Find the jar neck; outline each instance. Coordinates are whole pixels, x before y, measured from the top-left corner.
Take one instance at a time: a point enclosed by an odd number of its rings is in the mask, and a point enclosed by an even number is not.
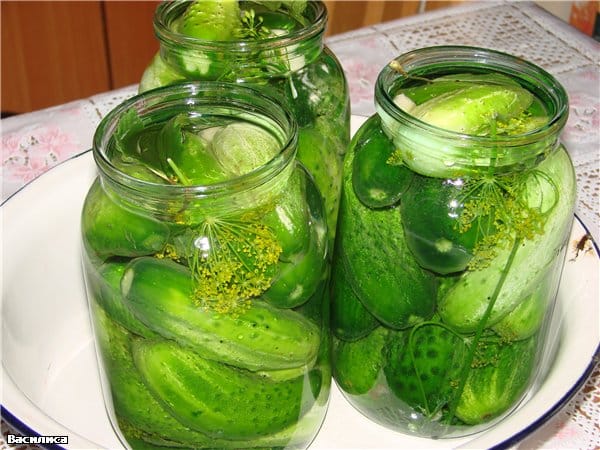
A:
[[[418,154],[420,160],[440,163],[458,175],[486,170],[493,168],[494,172],[505,172],[535,166],[547,155],[559,147],[559,137],[568,117],[568,99],[565,90],[554,77],[542,69],[526,61],[507,54],[481,48],[454,46],[440,46],[416,50],[405,54],[392,61],[380,72],[375,89],[375,107],[382,120],[382,127],[390,139]],[[547,112],[548,121],[539,127],[521,134],[494,136],[476,136],[445,130],[417,119],[396,104],[394,99],[399,90],[412,84],[417,80],[432,79],[439,76],[472,72],[476,74],[498,73],[509,77],[534,95],[543,105]]]
[[[293,169],[297,145],[297,126],[290,112],[257,90],[233,84],[215,82],[207,84],[189,82],[160,88],[140,94],[124,102],[114,109],[102,120],[95,133],[93,143],[93,155],[99,171],[100,179],[109,195],[129,208],[142,210],[158,218],[173,220],[173,216],[184,210],[197,220],[206,215],[226,216],[265,206],[276,199],[284,190]],[[269,131],[280,145],[279,152],[269,161],[245,174],[209,185],[186,185],[152,182],[128,174],[115,164],[112,155],[114,145],[113,137],[123,116],[133,109],[146,127],[164,123],[179,114],[202,117],[215,117],[221,120],[239,120],[257,125]]]
[[[314,61],[323,50],[323,38],[327,20],[327,10],[321,1],[309,1],[303,14],[306,24],[296,30],[263,38],[258,38],[221,41],[204,40],[184,35],[177,31],[176,23],[190,4],[184,1],[161,2],[154,15],[154,30],[160,44],[160,57],[172,69],[187,79],[230,81],[240,82],[247,81],[257,81],[274,77],[282,77],[299,70]]]

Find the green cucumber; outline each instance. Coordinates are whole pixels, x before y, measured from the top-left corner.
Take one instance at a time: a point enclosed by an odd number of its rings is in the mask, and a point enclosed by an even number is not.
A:
[[[432,79],[429,83],[402,89],[396,94],[403,94],[417,105],[421,104],[440,95],[475,85],[486,84],[519,86],[518,83],[509,77],[498,73],[479,74],[465,73],[452,74],[445,75]]]
[[[360,133],[355,140],[355,150],[352,172],[352,182],[355,194],[363,204],[372,208],[378,208],[391,206],[398,202],[410,184],[414,174],[405,166],[390,163],[390,159],[396,149],[394,145],[381,128],[381,121],[379,116],[374,115],[361,128]]]
[[[313,125],[299,129],[297,157],[314,179],[314,183],[323,201],[327,226],[331,238],[329,246],[333,247],[333,236],[335,232],[338,209],[338,194],[340,190],[340,174],[342,167],[342,153],[336,154],[332,149],[337,149],[342,152],[346,149],[342,141],[335,136],[343,131],[323,122],[330,119],[319,118]]]
[[[251,370],[287,369],[312,364],[319,350],[320,334],[317,326],[294,311],[277,309],[258,299],[251,301],[250,306],[237,314],[220,313],[197,306],[192,299],[192,285],[191,274],[187,268],[171,261],[148,257],[134,260],[126,269],[121,286],[125,303],[137,318],[157,333],[192,349],[202,356]]]
[[[334,339],[333,359],[332,361],[334,378],[341,389],[348,394],[357,395],[366,394],[370,389],[374,387],[384,363],[382,353],[388,332],[387,328],[379,327],[361,339],[354,342],[347,342]]]
[[[310,220],[308,208],[306,202],[306,193],[307,175],[304,168],[297,166],[290,176],[288,184],[282,192],[273,209],[266,212],[262,219],[262,223],[268,227],[274,234],[282,250],[279,257],[281,261],[289,262],[296,255],[306,250],[310,241]]]
[[[537,107],[532,93],[517,85],[485,83],[480,83],[443,93],[423,102],[407,111],[414,118],[450,133],[456,133],[454,143],[448,143],[447,133],[440,131],[423,133],[420,127],[402,125],[380,108],[378,112],[382,115],[382,125],[386,133],[393,141],[397,149],[396,158],[401,159],[412,171],[422,175],[441,178],[454,178],[468,174],[473,174],[492,165],[509,166],[518,163],[516,155],[504,150],[493,152],[474,141],[470,144],[459,137],[458,133],[467,135],[491,137],[518,134],[523,130],[540,125],[543,121],[538,117],[527,118]],[[545,141],[529,145],[527,149],[534,155],[540,153],[552,143]],[[466,155],[464,145],[471,145],[470,154]]]
[[[310,381],[303,376],[277,383],[223,364],[203,358],[171,341],[157,341],[135,340],[132,344],[132,351],[135,363],[145,383],[161,404],[181,422],[192,429],[216,437],[228,436],[234,439],[253,439],[281,431],[292,425],[311,408],[320,389],[320,371],[310,373]]]
[[[523,201],[530,206],[544,212],[544,232],[521,241],[508,268],[506,267],[515,240],[502,248],[499,244],[497,254],[487,266],[466,271],[439,302],[438,311],[443,321],[461,332],[472,332],[476,330],[484,316],[499,281],[504,277],[503,285],[497,297],[485,326],[490,327],[496,324],[520,303],[528,298],[549,272],[553,271],[554,261],[563,249],[573,218],[572,214],[575,192],[575,176],[567,153],[562,147],[547,157],[530,176],[526,184]]]
[[[241,25],[241,14],[238,0],[197,0],[190,2],[189,7],[185,11],[181,18],[177,31],[186,36],[202,40],[213,41],[226,41],[236,37],[236,34]]]
[[[549,310],[549,306],[553,299],[550,295],[556,287],[559,272],[555,270],[551,270],[547,278],[541,282],[531,295],[520,303],[501,320],[491,328],[505,340],[509,341],[525,339],[530,337],[540,329]],[[557,268],[563,264],[560,259],[555,266]]]
[[[391,335],[385,351],[386,357],[386,363],[384,371],[388,385],[397,397],[403,400],[414,409],[427,416],[432,417],[441,412],[456,396],[456,387],[460,379],[462,369],[466,362],[468,349],[462,338],[440,324],[430,322],[421,324],[411,330]]]
[[[494,125],[497,120],[505,122],[511,118],[519,115],[529,107],[533,101],[533,94],[519,86],[507,85],[477,84],[454,91],[447,92],[437,96],[417,106],[410,111],[411,115],[424,122],[449,131],[472,135],[490,135]]]
[[[150,63],[143,72],[138,89],[138,94],[159,87],[176,83],[185,79],[185,76],[175,70],[165,62],[158,51],[153,57]]]
[[[479,357],[470,371],[464,388],[456,408],[456,416],[466,424],[473,425],[488,421],[500,415],[515,406],[526,390],[535,371],[537,340],[536,335],[525,340],[508,343],[492,343],[480,344],[478,351]]]
[[[193,128],[193,121],[187,114],[181,113],[173,117],[162,126],[157,136],[157,151],[162,168],[165,173],[178,180],[179,184],[190,185],[208,185],[224,181],[230,178],[211,151],[208,142],[201,138]]]
[[[356,341],[366,336],[379,325],[378,321],[365,307],[351,288],[344,265],[337,259],[333,266],[330,284],[331,284],[331,328],[334,335],[338,338],[345,341]]]
[[[152,445],[185,448],[207,448],[234,449],[279,446],[285,446],[293,440],[308,439],[305,435],[307,430],[303,430],[303,425],[293,425],[280,432],[256,439],[241,441],[212,437],[186,427],[165,410],[159,402],[149,391],[136,368],[131,353],[131,335],[118,324],[110,319],[103,310],[95,306],[94,313],[100,344],[112,395],[112,399],[119,425],[133,449],[152,448]]]
[[[292,308],[302,305],[315,293],[321,281],[325,279],[327,271],[327,236],[315,228],[310,233],[311,237],[309,245],[305,252],[294,257],[291,262],[278,262],[278,272],[274,277],[270,287],[262,294],[262,298],[272,305],[278,308]]]
[[[372,210],[363,205],[354,193],[351,177],[353,160],[352,150],[345,160],[343,185],[340,208],[338,233],[339,237],[340,262],[344,264],[347,275],[353,290],[369,312],[385,325],[397,329],[402,329],[432,316],[434,310],[436,287],[436,281],[434,277],[419,266],[406,245],[400,212],[396,207],[380,210]]]
[[[133,257],[153,254],[161,250],[168,242],[170,231],[166,224],[152,218],[138,214],[111,199],[97,179],[90,189],[86,198],[82,215],[82,229],[84,244],[94,254],[103,259],[113,256],[120,256]]]
[[[111,320],[101,308],[96,307],[93,312],[96,323],[95,328],[99,337],[99,342],[112,395],[112,399],[117,418],[124,419],[135,428],[150,433],[156,433],[164,438],[178,441],[194,447],[203,447],[212,446],[214,441],[205,435],[192,430],[182,424],[171,416],[150,393],[143,382],[134,364],[130,351],[131,336],[123,327]]]
[[[479,218],[466,230],[461,230],[461,217],[464,207],[460,196],[464,196],[464,185],[463,180],[457,180],[426,177],[415,175],[413,181],[408,189],[400,206],[401,215],[407,244],[415,258],[421,266],[436,273],[444,275],[465,270],[472,257],[475,245],[493,226],[485,221],[486,217]]]
[[[86,279],[91,296],[104,310],[113,320],[131,332],[144,337],[155,337],[159,336],[138,320],[133,315],[124,303],[122,298],[120,286],[121,279],[128,262],[106,262],[97,269],[87,269]]]
[[[312,125],[321,118],[337,123],[339,118],[343,118],[349,109],[348,103],[339,100],[348,98],[347,92],[348,88],[344,75],[336,58],[327,47],[318,55],[312,55],[304,54],[309,58],[294,58],[289,61],[292,70],[283,87],[282,97],[292,111],[301,130]]]

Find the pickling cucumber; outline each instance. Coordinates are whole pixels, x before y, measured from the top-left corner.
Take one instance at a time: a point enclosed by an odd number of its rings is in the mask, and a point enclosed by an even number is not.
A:
[[[86,276],[87,285],[91,296],[104,310],[113,320],[128,330],[138,335],[146,337],[156,337],[159,336],[138,320],[133,315],[124,303],[122,298],[120,286],[121,279],[128,262],[108,262],[96,269],[86,269]]]
[[[117,417],[123,418],[134,427],[149,433],[157,433],[166,438],[176,440],[189,446],[199,447],[212,445],[212,440],[207,436],[192,430],[182,424],[171,416],[150,393],[143,382],[134,364],[130,351],[130,334],[121,326],[109,318],[103,310],[96,306],[94,311],[95,327],[96,332],[99,337],[98,341],[101,348],[112,397],[113,404]]]
[[[519,85],[482,83],[443,93],[412,107],[408,113],[425,124],[439,128],[439,132],[422,132],[419,127],[402,125],[380,108],[383,129],[396,146],[398,155],[412,171],[421,175],[442,178],[453,178],[477,172],[492,165],[502,166],[515,164],[521,161],[508,152],[489,152],[485,145],[479,148],[476,143],[468,143],[472,149],[465,157],[465,141],[460,138],[460,134],[475,136],[496,137],[503,128],[510,130],[511,120],[528,116],[526,112],[535,103],[533,94]],[[532,156],[542,151],[551,143],[539,141],[530,146]],[[531,117],[524,129],[542,125],[538,117]],[[449,140],[449,134],[454,136]]]
[[[279,261],[277,272],[272,281],[271,285],[261,296],[272,305],[279,308],[294,308],[306,302],[315,292],[321,281],[325,279],[327,272],[327,237],[324,232],[320,234],[318,229],[312,228],[310,235],[310,241],[305,253],[298,254],[289,262]]]
[[[388,332],[387,328],[379,327],[361,339],[354,342],[347,342],[335,339],[334,344],[333,359],[332,363],[334,376],[337,383],[344,392],[354,395],[366,394],[375,384],[382,368],[384,364],[384,359],[382,353]]]
[[[334,335],[338,338],[345,341],[356,341],[366,336],[379,325],[378,321],[365,307],[351,288],[344,265],[338,262],[334,262],[331,278],[331,329]]]
[[[104,259],[111,256],[120,256],[133,257],[152,254],[161,250],[167,244],[170,232],[166,224],[152,218],[138,214],[111,199],[105,191],[100,181],[96,180],[90,189],[86,198],[82,215],[82,230],[84,243],[89,250],[100,258]]]
[[[533,94],[520,86],[508,85],[475,84],[459,90],[441,94],[417,106],[409,113],[424,122],[449,131],[472,135],[489,135],[493,125],[496,120],[506,121],[512,117],[516,117],[526,109],[533,101]]]
[[[492,228],[492,224],[486,222],[487,217],[478,218],[472,222],[467,230],[461,230],[461,217],[463,210],[464,185],[463,180],[456,180],[425,177],[416,174],[413,181],[408,189],[400,206],[406,242],[412,253],[421,266],[436,273],[444,275],[464,270],[473,256],[473,250],[478,240],[485,236],[487,230]]]
[[[171,261],[148,257],[135,259],[127,268],[123,276],[121,287],[125,304],[140,321],[157,333],[192,349],[202,356],[251,370],[287,369],[302,366],[310,366],[316,357],[319,349],[320,333],[316,325],[296,312],[289,310],[278,310],[260,299],[252,300],[250,305],[237,314],[217,312],[199,307],[192,299],[192,285],[191,274],[187,268]]]
[[[273,232],[282,249],[279,260],[289,262],[296,255],[306,250],[310,241],[310,221],[309,212],[305,201],[306,189],[306,184],[310,182],[304,168],[298,166],[291,174],[287,185],[278,198],[273,209],[269,210],[262,218],[262,222]]]
[[[216,437],[228,436],[234,439],[247,439],[256,438],[280,431],[293,424],[311,408],[320,389],[320,371],[315,371],[308,375],[277,383],[218,362],[206,359],[172,341],[150,341],[138,339],[131,344],[135,364],[145,383],[161,404],[181,422],[192,429]]]
[[[414,409],[429,417],[436,415],[456,397],[456,387],[460,379],[461,372],[467,360],[467,347],[463,339],[443,326],[433,322],[423,324],[408,331],[391,334],[385,349],[386,361],[384,371],[388,384],[397,397],[403,400]]]
[[[475,85],[487,84],[519,86],[518,83],[509,77],[498,73],[479,74],[471,73],[459,73],[440,76],[432,79],[428,83],[401,89],[397,95],[403,95],[409,98],[416,106],[443,94]]]
[[[293,439],[296,440],[298,434],[302,435],[302,426],[298,424],[276,433],[256,439],[246,440],[234,440],[212,437],[188,428],[168,413],[147,388],[137,370],[131,354],[131,335],[123,328],[107,316],[105,312],[95,305],[94,315],[101,348],[114,406],[119,426],[134,450],[149,448],[153,445],[183,448],[234,449],[279,446],[284,446]]]
[[[488,343],[481,345],[479,351],[480,361],[474,361],[474,366],[470,371],[456,409],[456,415],[459,419],[468,424],[476,424],[490,420],[506,411],[519,400],[529,385],[529,382],[535,371],[537,337],[535,335],[525,340],[516,341],[509,344],[497,343]]]
[[[544,232],[518,242],[514,240],[503,247],[498,246],[497,255],[484,267],[466,271],[439,302],[438,309],[442,320],[461,332],[473,332],[479,327],[500,280],[503,282],[485,326],[490,327],[496,324],[519,304],[528,297],[552,269],[551,264],[564,247],[565,239],[572,223],[575,191],[575,178],[569,157],[564,148],[560,148],[546,158],[530,176],[523,192],[523,201],[533,208],[537,208],[544,213]],[[509,268],[507,264],[513,250],[516,250]],[[560,191],[555,187],[560,185]]]
[[[420,267],[406,245],[400,212],[397,208],[373,210],[363,205],[354,193],[351,180],[353,159],[353,154],[351,150],[344,163],[344,176],[339,218],[338,243],[340,255],[338,263],[344,264],[352,289],[369,312],[384,324],[392,328],[402,329],[432,316],[435,302],[436,281],[433,275]]]
[[[393,143],[385,134],[380,127],[381,121],[378,115],[374,115],[362,126],[358,135],[355,139],[355,151],[352,170],[352,184],[356,195],[360,201],[370,208],[379,208],[389,206],[397,203],[410,184],[414,174],[403,164],[392,163],[390,159],[396,149]]]

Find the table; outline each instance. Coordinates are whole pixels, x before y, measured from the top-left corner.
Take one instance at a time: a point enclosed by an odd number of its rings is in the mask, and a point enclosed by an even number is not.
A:
[[[600,195],[600,45],[532,3],[520,2],[468,2],[463,5],[364,28],[328,38],[327,43],[342,63],[349,82],[353,114],[367,116],[374,112],[373,99],[374,82],[381,68],[393,58],[407,51],[425,46],[454,44],[487,47],[520,56],[544,68],[557,77],[568,91],[570,102],[570,116],[562,137],[575,164],[578,187],[578,199],[576,212],[595,240],[599,243]],[[135,94],[138,88],[134,85],[54,107],[4,119],[1,123],[2,151],[2,202],[27,183],[59,163],[90,148],[94,131],[103,116],[123,100]],[[596,354],[596,366],[579,392],[548,422],[515,448],[566,448],[589,449],[600,448],[600,365]],[[2,423],[3,436],[10,430],[6,423]],[[5,441],[0,439],[0,450],[8,448]]]

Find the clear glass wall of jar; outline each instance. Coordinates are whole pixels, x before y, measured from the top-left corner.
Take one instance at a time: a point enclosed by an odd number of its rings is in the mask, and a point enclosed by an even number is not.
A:
[[[311,177],[296,160],[297,126],[290,112],[262,93],[247,87],[214,82],[181,84],[153,90],[128,100],[110,112],[100,124],[95,135],[93,153],[100,174],[87,194],[82,213],[82,230],[84,271],[106,403],[113,425],[130,447],[190,448],[307,447],[317,433],[324,417],[330,388],[329,333],[324,295],[328,267],[326,222],[321,197]]]
[[[299,125],[298,157],[314,177],[324,197],[332,244],[338,210],[342,163],[350,137],[350,117],[348,88],[341,65],[330,50],[322,43],[327,20],[327,10],[321,1],[275,2],[217,1],[205,2],[176,1],[161,3],[155,12],[154,23],[155,33],[160,43],[160,50],[146,69],[140,84],[141,91],[184,80],[214,80],[253,84],[267,90],[291,108]]]
[[[332,276],[333,375],[350,403],[372,420],[399,431],[426,437],[448,437],[466,435],[487,428],[511,412],[536,386],[543,377],[539,369],[565,254],[566,242],[573,218],[575,179],[571,160],[558,138],[568,116],[568,99],[560,83],[541,68],[513,56],[485,49],[464,47],[436,47],[417,50],[398,57],[380,72],[375,92],[377,112],[358,130],[345,162],[338,232]]]

